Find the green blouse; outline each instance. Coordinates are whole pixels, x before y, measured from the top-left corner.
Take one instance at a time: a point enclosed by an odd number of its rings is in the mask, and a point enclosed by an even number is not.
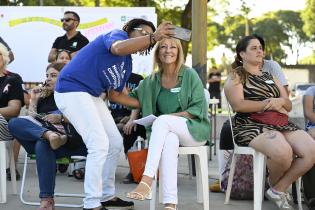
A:
[[[161,87],[161,89],[157,99],[157,110],[159,114],[158,115],[174,113],[182,111],[181,110],[180,104],[178,100],[179,90],[180,92],[180,87],[173,88],[171,89],[167,89],[163,87]]]
[[[189,113],[195,117],[192,119],[188,119],[186,123],[189,131],[192,136],[198,141],[202,141],[209,140],[210,134],[210,125],[208,117],[208,105],[204,93],[204,88],[200,79],[196,71],[193,69],[183,65],[180,69],[178,77],[181,86],[180,91],[177,98],[181,108],[181,111],[185,111]],[[157,74],[149,76],[140,82],[139,86],[133,90],[129,95],[136,98],[139,100],[142,112],[143,117],[147,116],[151,114],[158,115],[157,102],[158,97],[160,93],[161,87],[161,74],[157,72]],[[147,127],[147,137],[149,137],[151,131],[151,127]]]

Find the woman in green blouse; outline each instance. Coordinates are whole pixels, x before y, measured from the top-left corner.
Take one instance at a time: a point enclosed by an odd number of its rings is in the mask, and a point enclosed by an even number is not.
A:
[[[151,114],[158,116],[151,128],[146,128],[150,137],[149,150],[144,174],[141,181],[134,191],[127,194],[127,197],[138,200],[150,199],[151,185],[158,168],[160,161],[161,167],[161,172],[160,176],[163,176],[163,202],[165,206],[165,210],[175,210],[178,202],[177,195],[177,178],[178,146],[200,146],[205,144],[209,136],[210,132],[209,121],[207,115],[207,106],[202,83],[198,75],[195,70],[183,65],[184,61],[182,47],[179,40],[172,38],[166,38],[158,42],[154,57],[159,71],[144,79],[139,85],[130,95],[139,100],[143,116],[147,116]]]

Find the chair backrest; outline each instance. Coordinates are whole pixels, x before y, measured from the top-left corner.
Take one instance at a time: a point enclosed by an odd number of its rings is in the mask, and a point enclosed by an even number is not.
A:
[[[233,145],[234,143],[234,149],[237,147],[239,146],[235,143],[233,130],[232,121],[232,113],[231,115],[232,111],[232,108],[227,99],[225,95],[225,97],[226,101],[228,110],[228,114],[229,118],[230,127],[232,135]]]
[[[206,89],[204,89],[205,98],[206,98],[207,105],[209,105],[210,101],[210,94],[208,90]]]

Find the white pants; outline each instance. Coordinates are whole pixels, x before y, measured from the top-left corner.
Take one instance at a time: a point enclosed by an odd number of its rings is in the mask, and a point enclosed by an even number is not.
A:
[[[160,176],[162,176],[163,182],[163,204],[169,203],[176,204],[178,203],[177,192],[177,174],[178,156],[178,152],[179,146],[199,146],[204,145],[207,141],[200,142],[196,141],[191,135],[186,124],[187,119],[185,118],[172,115],[162,115],[155,120],[152,126],[152,131],[150,140],[147,160],[144,175],[151,177],[154,177],[157,172],[158,167],[160,162]]]
[[[87,93],[83,92],[77,92],[61,93],[55,92],[54,98],[59,109],[70,121],[81,136],[88,150],[86,165],[84,185],[85,196],[84,201],[84,208],[94,208],[100,206],[100,202],[107,201],[114,197],[115,193],[115,174],[118,158],[123,145],[122,138],[108,109],[106,105],[102,99],[98,97],[94,97]]]

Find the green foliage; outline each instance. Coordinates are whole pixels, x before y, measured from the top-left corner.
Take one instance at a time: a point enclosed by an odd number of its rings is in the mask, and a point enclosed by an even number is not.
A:
[[[313,54],[309,56],[302,58],[299,62],[299,64],[303,64],[307,65],[308,64],[315,65],[315,54],[313,51]]]
[[[313,0],[306,0],[306,5],[305,9],[302,13],[302,18],[305,24],[304,23],[303,29],[308,36],[313,39],[314,39],[315,29],[315,1]]]

